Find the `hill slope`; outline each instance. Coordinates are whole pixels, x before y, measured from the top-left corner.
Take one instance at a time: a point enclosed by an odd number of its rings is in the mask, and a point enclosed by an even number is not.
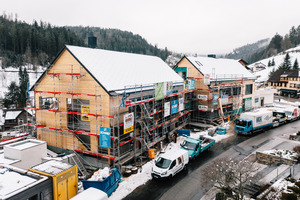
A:
[[[286,55],[286,53],[289,53],[291,64],[294,64],[295,60],[297,59],[299,63],[300,59],[300,46],[294,48],[292,48],[280,53],[275,56],[258,61],[248,66],[252,69],[256,63],[262,63],[267,66],[268,66],[269,61],[272,61],[273,58],[276,66],[267,67],[266,69],[256,72],[255,71],[255,75],[257,76],[257,78],[256,82],[260,82],[267,81],[269,75],[272,70],[277,70],[280,65],[281,64],[282,64]]]
[[[170,53],[166,48],[163,50],[158,48],[156,45],[154,46],[150,44],[143,38],[139,35],[126,31],[122,31],[118,29],[105,29],[97,27],[67,26],[66,29],[73,31],[76,35],[85,40],[86,45],[89,36],[93,36],[97,38],[97,47],[101,49],[111,50],[124,52],[141,54],[152,55],[157,56],[161,58],[165,61]]]

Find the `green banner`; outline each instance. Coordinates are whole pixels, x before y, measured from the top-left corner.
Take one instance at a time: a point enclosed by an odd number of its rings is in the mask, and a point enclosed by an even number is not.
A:
[[[156,102],[158,100],[164,99],[164,83],[162,82],[160,83],[155,83],[155,98]]]

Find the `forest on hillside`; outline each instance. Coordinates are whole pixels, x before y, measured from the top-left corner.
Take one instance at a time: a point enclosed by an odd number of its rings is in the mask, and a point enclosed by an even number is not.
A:
[[[98,44],[98,48],[125,52],[152,55],[158,56],[165,60],[171,53],[166,49],[159,49],[155,44],[154,46],[149,43],[139,35],[134,35],[133,33],[116,29],[103,29],[95,27],[57,27],[41,21],[39,22],[35,21],[31,24],[19,20],[11,15],[4,14],[0,16],[0,58],[2,62],[2,67],[5,68],[10,66],[17,67],[29,64],[34,68],[37,66],[47,66],[65,45],[87,46],[87,41],[89,36],[93,36],[97,37]]]
[[[85,46],[84,40],[69,30],[63,27],[55,27],[48,23],[34,21],[32,25],[26,23],[13,18],[11,15],[7,15],[3,14],[5,15],[0,16],[0,56],[2,59],[2,67],[7,67],[9,66],[18,67],[28,63],[32,64],[34,66],[40,65],[44,66],[51,62],[54,57],[58,54],[65,44],[71,44],[81,46]]]
[[[141,54],[152,55],[157,56],[161,58],[165,61],[167,57],[171,54],[165,46],[165,49],[160,49],[155,45],[150,44],[143,38],[140,35],[134,34],[132,32],[117,30],[119,29],[107,29],[96,27],[89,27],[77,26],[73,27],[71,26],[65,27],[72,31],[81,38],[85,39],[86,44],[88,37],[92,36],[97,38],[97,48],[109,50]]]
[[[289,33],[284,36],[282,36],[277,33],[273,36],[269,43],[270,44],[265,44],[267,39],[263,40],[261,40],[253,44],[243,46],[235,49],[230,53],[224,56],[228,58],[239,59],[241,58],[245,60],[250,64],[263,59],[271,57],[278,54],[279,53],[291,48],[295,47],[300,44],[300,24],[297,28],[293,26],[289,31]]]

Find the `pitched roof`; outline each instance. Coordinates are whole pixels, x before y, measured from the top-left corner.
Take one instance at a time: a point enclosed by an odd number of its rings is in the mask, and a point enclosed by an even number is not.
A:
[[[66,48],[99,82],[107,91],[112,91],[122,89],[129,86],[150,84],[160,82],[183,82],[183,79],[175,72],[161,59],[159,57],[153,56],[128,53],[89,48],[74,46],[67,45]]]
[[[5,116],[5,120],[14,120],[15,119],[21,114],[22,110],[18,110],[20,111],[7,111]]]
[[[204,75],[205,74],[210,74],[211,78],[220,80],[221,79],[232,80],[243,77],[245,79],[255,79],[256,77],[243,66],[238,60],[228,59],[217,58],[203,57],[194,57],[190,56],[186,58]]]
[[[271,77],[270,77],[268,81],[271,82],[280,82],[280,77],[298,77],[299,75],[299,70],[295,69],[297,70],[279,70],[275,71]]]

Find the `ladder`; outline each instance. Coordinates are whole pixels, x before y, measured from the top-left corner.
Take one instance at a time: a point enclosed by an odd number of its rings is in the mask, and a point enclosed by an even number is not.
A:
[[[79,155],[76,153],[72,153],[74,154],[70,154],[69,158],[71,159],[71,163],[76,164],[78,166],[78,170],[82,176],[82,177],[86,177],[89,173],[87,171],[85,167],[79,158]]]

